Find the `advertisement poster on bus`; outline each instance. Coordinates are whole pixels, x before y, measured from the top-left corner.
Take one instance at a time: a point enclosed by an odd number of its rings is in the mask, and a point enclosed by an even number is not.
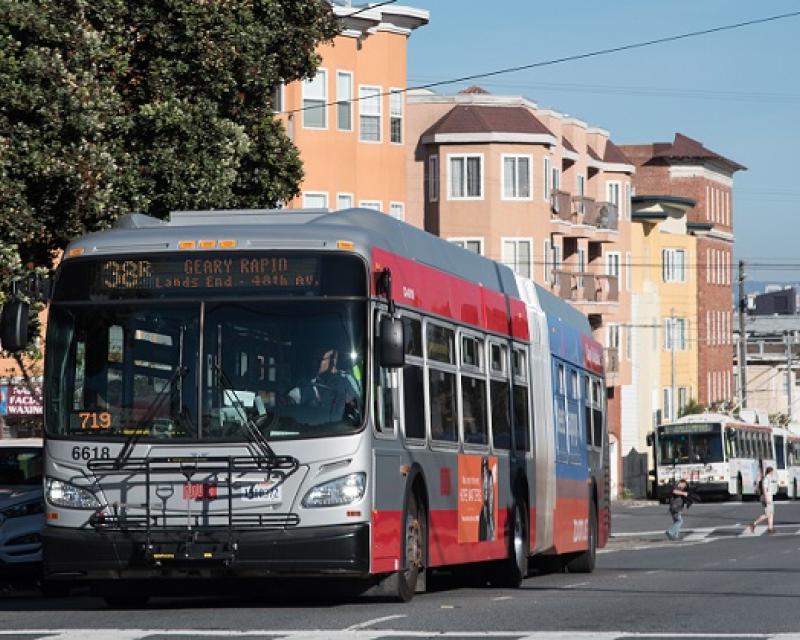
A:
[[[7,401],[8,395],[8,387],[5,385],[0,385],[0,415],[7,415],[8,409],[8,405]]]
[[[458,543],[470,543],[495,540],[497,535],[498,509],[499,498],[498,491],[498,468],[496,456],[467,455],[462,454],[458,456]]]

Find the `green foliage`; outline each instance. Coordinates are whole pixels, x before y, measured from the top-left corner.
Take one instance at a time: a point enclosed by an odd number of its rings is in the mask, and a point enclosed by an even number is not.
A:
[[[162,217],[176,208],[270,207],[297,194],[303,171],[298,153],[270,108],[271,89],[281,83],[312,76],[319,61],[314,48],[335,35],[339,25],[325,0],[136,0],[0,0],[0,183],[0,238],[4,244],[17,244],[22,262],[49,267],[53,256],[77,235],[106,227],[120,214],[135,210]]]
[[[791,422],[791,416],[785,413],[775,413],[769,415],[769,423],[774,426],[787,427]]]
[[[689,415],[700,414],[706,412],[706,407],[698,402],[694,399],[689,399],[685,406],[679,410],[679,418]]]

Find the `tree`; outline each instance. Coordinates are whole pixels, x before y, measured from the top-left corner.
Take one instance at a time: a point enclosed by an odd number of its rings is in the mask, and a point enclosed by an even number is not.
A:
[[[319,63],[316,46],[333,38],[340,26],[325,0],[136,0],[0,0],[0,183],[0,254],[17,254],[10,263],[50,268],[59,251],[75,236],[107,227],[118,215],[136,210],[163,218],[171,210],[185,208],[271,207],[298,194],[302,171],[299,155],[271,108],[271,91],[282,83],[313,76]]]
[[[705,407],[694,399],[689,399],[687,403],[679,410],[679,418],[689,415],[698,414],[704,413],[706,411],[706,407]]]

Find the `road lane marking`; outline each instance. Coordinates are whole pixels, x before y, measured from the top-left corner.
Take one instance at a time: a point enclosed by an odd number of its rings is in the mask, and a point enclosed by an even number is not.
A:
[[[514,598],[511,596],[501,596],[493,598],[493,601],[500,601],[511,600]]]
[[[393,615],[389,615],[373,619],[346,627],[344,630],[347,631],[354,631],[367,628],[374,625],[382,622],[386,622],[395,619],[404,618],[408,616],[405,614],[395,614]]]
[[[566,585],[564,585],[563,589],[568,589],[583,586],[589,585],[591,583],[587,582],[579,582],[581,583],[577,583]]]

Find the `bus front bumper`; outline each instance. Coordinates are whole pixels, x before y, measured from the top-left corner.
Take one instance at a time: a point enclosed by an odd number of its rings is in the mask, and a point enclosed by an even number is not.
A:
[[[170,559],[164,554],[156,561],[146,555],[143,535],[125,532],[100,532],[89,529],[74,529],[46,526],[43,531],[44,553],[44,574],[47,579],[58,580],[84,581],[134,578],[200,578],[204,577],[337,576],[363,577],[369,575],[370,555],[370,532],[368,523],[298,528],[272,531],[234,531],[235,551],[222,561],[225,554],[216,551],[227,546],[227,531],[198,536],[193,544],[193,559],[185,560],[180,552]]]

